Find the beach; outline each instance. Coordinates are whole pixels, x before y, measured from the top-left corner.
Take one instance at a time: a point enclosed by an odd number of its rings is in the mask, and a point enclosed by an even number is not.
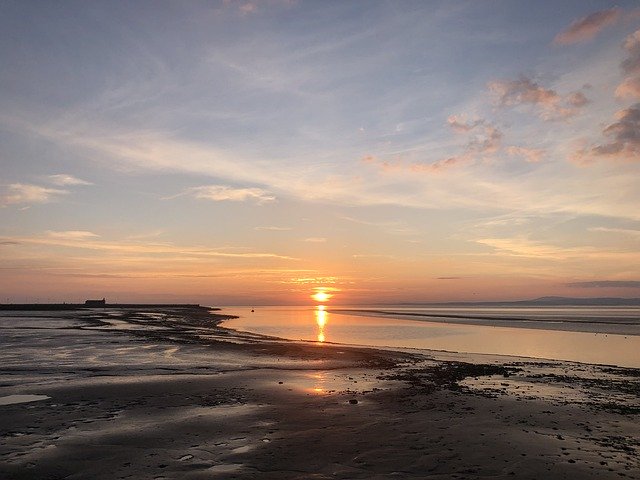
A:
[[[89,309],[65,312],[21,312],[3,317],[0,390],[0,479],[220,478],[235,479],[423,478],[438,479],[639,478],[640,369],[572,362],[417,350],[389,350],[313,342],[288,341],[223,328],[225,317],[203,307],[128,309]]]

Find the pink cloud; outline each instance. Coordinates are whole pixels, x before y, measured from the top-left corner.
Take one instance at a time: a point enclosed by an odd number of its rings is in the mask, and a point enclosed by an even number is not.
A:
[[[640,98],[640,77],[631,77],[624,80],[617,88],[615,92],[616,97],[621,99],[626,98]]]
[[[580,108],[586,105],[589,101],[583,93],[578,91],[579,92],[574,92],[568,95],[565,102],[573,107]]]
[[[622,46],[627,51],[628,55],[621,63],[621,67],[626,77],[616,89],[615,96],[620,99],[631,97],[632,98],[640,98],[640,30],[637,30],[626,38]]]
[[[415,163],[410,166],[410,170],[416,172],[442,173],[444,171],[454,167],[460,166],[471,161],[468,157],[460,156],[462,157],[452,157],[434,162],[428,163]]]
[[[532,163],[536,163],[540,162],[545,154],[545,151],[540,149],[534,149],[525,147],[513,146],[508,146],[505,150],[508,155],[513,156],[518,156],[524,158],[527,162]]]
[[[563,31],[558,34],[554,39],[555,44],[563,45],[574,44],[593,39],[596,36],[604,29],[615,24],[620,18],[622,9],[616,7],[606,10],[598,11],[578,19],[573,22]]]
[[[553,120],[567,118],[576,115],[581,107],[590,102],[582,92],[573,92],[564,98],[555,91],[544,87],[529,78],[523,76],[516,80],[504,81],[493,81],[488,84],[489,90],[495,97],[500,106],[516,106],[526,104],[532,105],[539,109],[539,116],[545,120]]]
[[[574,155],[573,160],[577,163],[582,164],[586,164],[594,161],[595,159],[605,157],[618,160],[635,161],[640,161],[640,102],[628,108],[619,111],[616,115],[616,121],[608,126],[603,130],[603,135],[609,139],[608,142],[596,145],[589,148],[580,150]]]
[[[629,75],[640,73],[640,29],[627,37],[622,47],[628,52],[628,57],[622,62],[621,66],[624,72]]]

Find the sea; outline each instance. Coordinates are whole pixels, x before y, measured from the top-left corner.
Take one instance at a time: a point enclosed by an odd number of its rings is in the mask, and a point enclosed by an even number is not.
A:
[[[237,319],[225,321],[223,327],[269,336],[321,343],[334,343],[389,348],[412,348],[464,353],[501,355],[633,367],[640,368],[640,307],[595,307],[589,306],[537,307],[439,307],[379,305],[365,306],[339,306],[316,305],[306,306],[224,307],[221,313],[239,315]]]
[[[219,313],[239,316],[220,324],[224,328],[270,337],[311,342],[318,345],[343,344],[395,349],[419,349],[476,354],[502,355],[537,359],[560,360],[640,368],[640,307],[473,307],[347,306],[311,305],[307,306],[223,306]],[[134,315],[121,310],[107,308],[93,310],[30,312],[0,311],[0,370],[14,381],[20,375],[32,376],[34,372],[77,370],[80,366],[88,371],[96,371],[114,364],[131,370],[162,371],[179,366],[214,368],[207,338],[214,340],[215,330],[200,326],[189,333],[198,338],[196,342],[172,341],[175,332],[171,325],[180,321],[170,310],[136,310]],[[223,354],[217,354],[215,368],[223,368]],[[229,358],[230,365],[237,360]]]

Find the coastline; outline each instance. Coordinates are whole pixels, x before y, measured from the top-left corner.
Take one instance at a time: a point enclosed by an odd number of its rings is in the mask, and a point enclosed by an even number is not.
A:
[[[0,397],[31,394],[50,397],[39,401],[1,406],[0,477],[10,479],[35,478],[315,478],[638,478],[640,438],[636,423],[640,412],[640,370],[579,363],[434,352],[408,352],[283,340],[229,330],[220,325],[223,318],[205,309],[167,309],[151,312],[124,311],[118,318],[95,310],[76,316],[65,332],[116,343],[125,337],[133,352],[154,352],[148,362],[110,351],[108,343],[102,346],[103,358],[72,351],[73,369],[63,362],[33,367],[44,359],[25,360],[21,364],[4,349]]]

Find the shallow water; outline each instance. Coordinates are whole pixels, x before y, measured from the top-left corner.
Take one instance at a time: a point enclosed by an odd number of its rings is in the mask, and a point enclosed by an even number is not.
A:
[[[640,308],[590,308],[580,307],[554,308],[428,309],[424,308],[406,309],[383,309],[376,306],[378,313],[321,307],[259,307],[253,312],[245,307],[228,307],[222,313],[237,314],[240,318],[223,322],[225,327],[289,339],[385,347],[400,347],[442,350],[466,353],[494,354],[635,367],[640,367]],[[425,313],[436,315],[432,317],[418,316]],[[442,316],[438,315],[457,315],[464,318]],[[419,314],[406,317],[405,313]],[[386,315],[378,311],[392,312]]]
[[[0,406],[11,405],[15,404],[26,403],[45,400],[51,397],[44,395],[38,395],[26,394],[22,395],[18,394],[16,395],[9,395],[0,397]]]

